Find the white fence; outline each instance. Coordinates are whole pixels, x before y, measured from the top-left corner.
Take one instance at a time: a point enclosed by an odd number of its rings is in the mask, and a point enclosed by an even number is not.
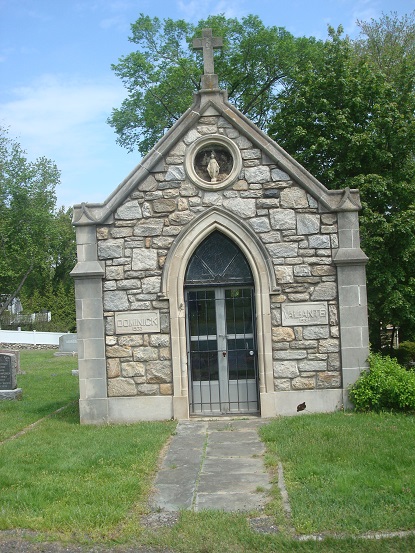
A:
[[[59,346],[59,337],[67,333],[61,332],[48,332],[26,331],[22,331],[0,330],[0,343],[15,344],[45,345],[52,345]]]

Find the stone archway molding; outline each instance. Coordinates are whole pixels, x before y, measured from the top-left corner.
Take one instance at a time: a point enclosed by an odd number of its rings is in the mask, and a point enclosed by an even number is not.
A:
[[[262,417],[275,416],[275,411],[273,395],[274,390],[273,377],[270,294],[277,291],[275,277],[271,261],[265,248],[250,228],[229,212],[215,207],[195,219],[178,235],[167,256],[162,275],[161,290],[162,297],[170,302],[170,314],[172,354],[173,386],[174,390],[173,403],[174,419],[189,419],[188,382],[188,369],[186,339],[184,286],[185,273],[190,259],[199,244],[211,233],[216,230],[227,236],[238,246],[245,256],[250,266],[254,278],[257,327],[260,400]]]

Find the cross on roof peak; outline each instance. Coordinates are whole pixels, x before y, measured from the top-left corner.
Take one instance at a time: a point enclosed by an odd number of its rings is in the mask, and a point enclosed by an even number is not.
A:
[[[223,39],[220,37],[213,37],[212,28],[202,29],[202,38],[197,38],[193,40],[193,48],[196,50],[203,50],[204,70],[204,74],[202,77],[202,88],[213,88],[218,86],[216,77],[214,71],[214,59],[213,50],[223,46]]]

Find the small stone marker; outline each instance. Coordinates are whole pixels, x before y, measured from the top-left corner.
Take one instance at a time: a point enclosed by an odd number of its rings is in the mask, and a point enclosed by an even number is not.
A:
[[[22,390],[17,388],[17,381],[16,377],[17,369],[17,365],[16,356],[11,353],[0,353],[0,400],[16,399],[20,398],[22,394]]]

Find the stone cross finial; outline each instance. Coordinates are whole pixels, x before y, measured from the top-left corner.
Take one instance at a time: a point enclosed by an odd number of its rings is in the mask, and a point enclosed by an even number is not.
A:
[[[212,29],[202,29],[202,38],[197,38],[193,40],[193,48],[196,50],[203,50],[204,70],[204,74],[202,78],[202,88],[212,88],[216,84],[217,87],[217,79],[211,77],[214,75],[214,62],[213,49],[219,48],[223,46],[223,39],[219,37],[212,37]]]

